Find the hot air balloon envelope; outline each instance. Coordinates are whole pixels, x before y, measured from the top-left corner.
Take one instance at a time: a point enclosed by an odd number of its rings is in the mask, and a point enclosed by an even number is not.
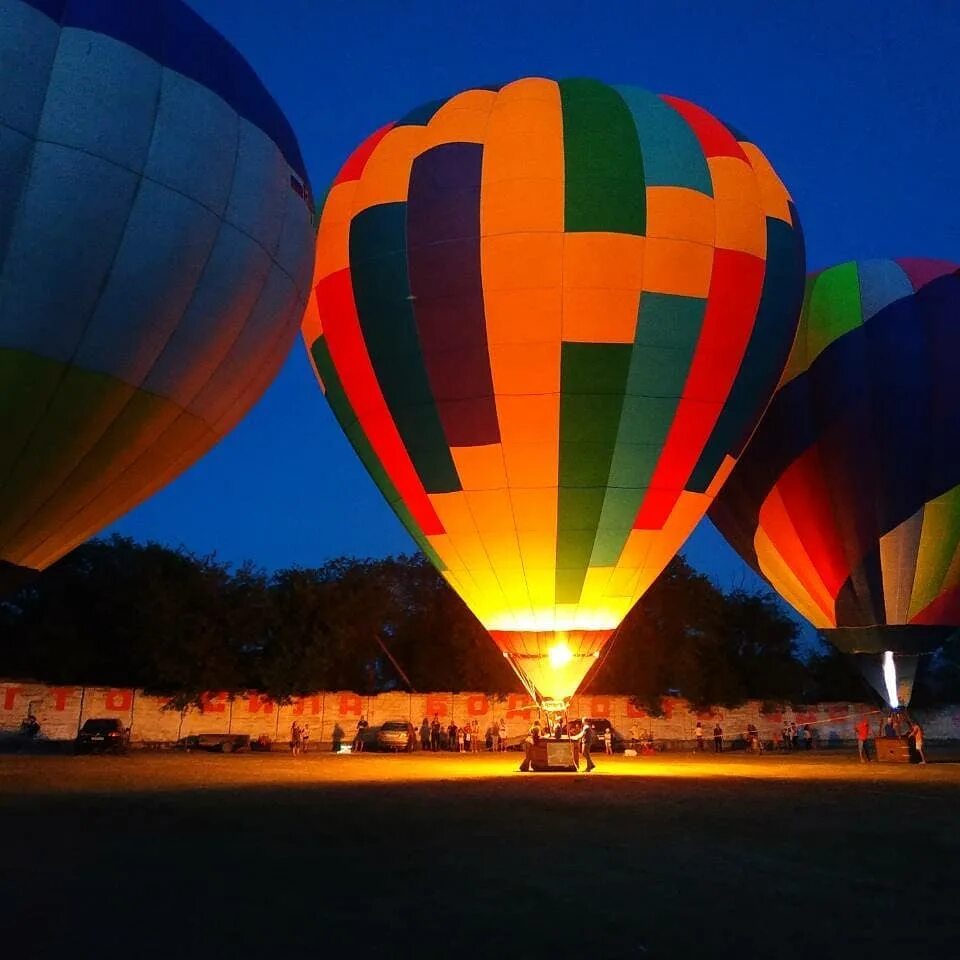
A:
[[[374,133],[347,161],[328,194],[319,228],[314,286],[303,324],[303,335],[333,411],[379,487],[422,549],[484,624],[531,691],[560,702],[574,692],[610,635],[695,526],[755,425],[786,360],[802,296],[803,250],[795,212],[781,182],[757,146],[690,102],[594,81],[528,78],[497,88],[474,89],[422,107]]]
[[[955,265],[934,260],[904,259],[845,263],[809,277],[798,337],[782,381],[761,425],[710,511],[711,518],[739,553],[842,651],[856,656],[869,680],[892,706],[907,705],[919,655],[933,651],[960,627],[960,347],[960,273]]]
[[[151,494],[196,460],[239,421],[272,379],[292,343],[309,285],[313,244],[309,189],[299,149],[285,117],[237,51],[179,0],[140,0],[130,3],[95,0],[2,0],[0,18],[0,395],[0,577],[14,578],[44,567]]]

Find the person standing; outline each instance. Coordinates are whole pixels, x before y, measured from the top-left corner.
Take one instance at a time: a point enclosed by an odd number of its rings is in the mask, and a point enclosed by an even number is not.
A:
[[[613,751],[612,746],[612,728],[608,726],[603,733],[604,749],[605,755],[612,755]]]
[[[479,720],[473,718],[472,722],[467,722],[471,729],[471,736],[472,752],[479,752],[480,748],[480,733]]]
[[[440,743],[441,725],[439,719],[439,715],[435,714],[430,726],[431,738],[430,742],[432,751],[437,753],[440,749]]]
[[[723,731],[718,721],[713,729],[714,749],[715,753],[721,753],[723,748],[722,747]]]
[[[926,765],[924,750],[924,736],[922,728],[915,720],[911,726],[909,735],[913,740],[915,750],[920,758],[919,763]]]
[[[594,731],[588,720],[585,716],[582,720],[581,731],[570,739],[580,741],[581,745],[581,752],[586,761],[586,772],[590,772],[594,769],[595,765],[592,760],[591,751],[595,737]]]
[[[305,754],[308,748],[308,744],[310,737],[309,721],[304,721],[301,728],[301,752]]]
[[[703,751],[705,746],[704,741],[704,733],[702,723],[699,719],[696,723],[694,730],[694,734],[696,746],[696,749],[699,753]]]
[[[430,726],[428,719],[425,715],[420,726],[420,735],[421,747],[424,752],[430,749],[430,743],[431,739]]]
[[[363,752],[364,748],[364,740],[365,732],[368,726],[368,722],[363,715],[357,723],[354,741],[351,749],[355,752]]]
[[[867,762],[869,758],[867,747],[867,739],[869,735],[869,724],[866,718],[862,717],[859,722],[855,725],[855,731],[857,740],[859,759],[861,763]]]
[[[805,724],[803,728],[803,738],[806,751],[807,750],[811,750],[813,745],[813,733],[809,724]]]
[[[301,747],[301,729],[298,721],[294,720],[291,725],[290,738],[290,746],[291,754],[295,756],[299,755]]]
[[[507,743],[507,732],[505,718],[501,717],[498,723],[498,748],[501,752],[506,751]]]

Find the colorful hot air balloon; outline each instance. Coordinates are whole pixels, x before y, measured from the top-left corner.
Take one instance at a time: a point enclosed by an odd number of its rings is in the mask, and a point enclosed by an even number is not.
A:
[[[735,549],[840,650],[854,655],[867,677],[892,706],[908,704],[918,655],[935,650],[960,624],[960,267],[937,260],[903,259],[843,263],[809,278],[799,333],[780,386],[755,435],[711,509],[710,516]]]
[[[10,582],[26,571],[40,569],[150,495],[196,460],[237,423],[273,378],[294,339],[309,287],[313,241],[309,187],[296,139],[281,111],[237,51],[179,0],[139,0],[135,4],[97,0],[1,0],[0,5],[0,332],[0,576]]]
[[[304,338],[334,413],[374,479],[415,540],[490,632],[532,694],[561,702],[575,691],[604,643],[696,525],[767,404],[790,348],[802,297],[804,258],[799,226],[787,192],[759,149],[699,107],[682,100],[586,79],[555,81],[529,77],[499,88],[473,89],[419,108],[374,133],[351,156],[332,185],[319,226],[314,286],[303,324]]]

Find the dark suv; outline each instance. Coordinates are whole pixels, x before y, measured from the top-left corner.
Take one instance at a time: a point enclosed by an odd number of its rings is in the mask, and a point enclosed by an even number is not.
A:
[[[113,718],[87,719],[78,734],[75,743],[77,752],[109,751],[119,753],[125,750],[128,739],[128,731],[124,728],[119,719]]]

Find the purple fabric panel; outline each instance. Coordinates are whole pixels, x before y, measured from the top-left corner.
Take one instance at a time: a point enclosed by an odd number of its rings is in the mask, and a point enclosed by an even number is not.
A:
[[[416,159],[411,172],[407,205],[407,250],[409,277],[419,339],[432,391],[447,441],[451,447],[491,444],[500,440],[489,360],[483,300],[479,238],[482,144],[453,143],[436,146]]]

